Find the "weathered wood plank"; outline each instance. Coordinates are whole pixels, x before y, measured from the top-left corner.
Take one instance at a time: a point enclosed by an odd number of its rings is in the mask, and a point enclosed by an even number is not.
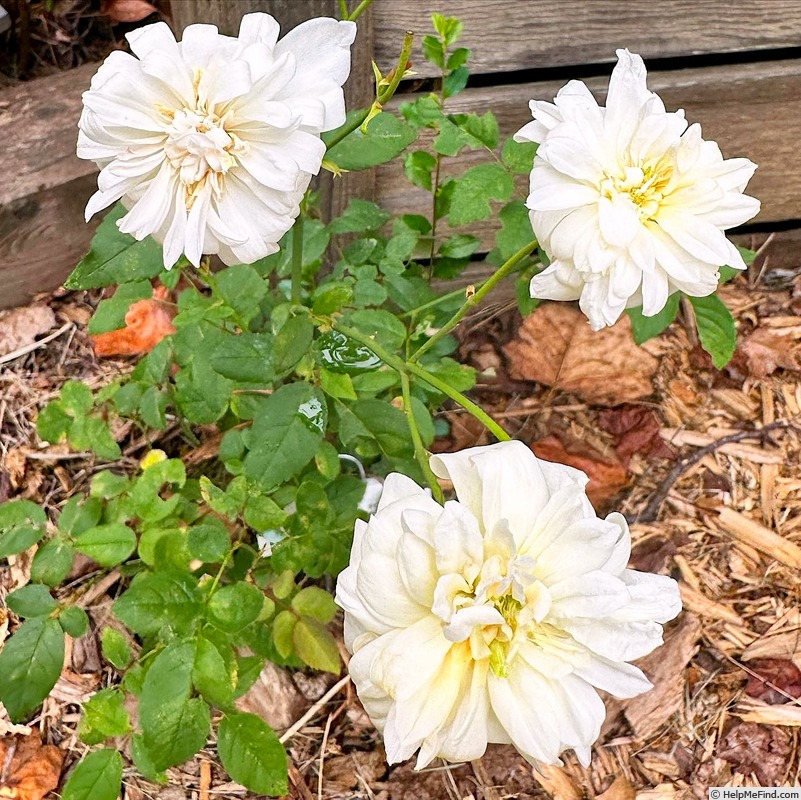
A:
[[[417,39],[412,57],[415,71],[422,76],[437,75],[436,69],[422,59],[422,37],[432,31],[430,16],[432,9],[460,19],[465,24],[461,45],[472,48],[471,72],[484,73],[615,61],[615,48],[626,47],[648,59],[715,53],[743,52],[798,46],[801,41],[801,0],[663,0],[653,3],[612,0],[524,0],[518,3],[507,0],[451,0],[439,4],[424,0],[377,0],[373,7],[376,29],[381,32],[377,40],[376,60],[383,68],[391,65],[405,30],[414,30]]]
[[[684,107],[689,120],[701,122],[705,138],[718,140],[725,157],[749,157],[760,166],[747,191],[762,200],[762,210],[756,221],[770,222],[801,218],[801,173],[788,166],[797,163],[797,142],[788,132],[801,130],[801,61],[780,61],[767,63],[651,73],[649,85],[662,96],[668,108]],[[451,112],[485,112],[490,109],[496,114],[503,136],[511,135],[530,119],[529,99],[552,99],[563,82],[543,82],[468,90],[448,101]],[[392,213],[427,213],[431,203],[428,193],[411,186],[404,176],[402,163],[395,162],[380,167],[377,175],[378,201]],[[486,161],[490,158],[484,151],[475,151],[455,159],[443,159],[444,175],[458,174],[469,166]],[[494,219],[471,227],[471,232],[482,237],[486,246],[498,224]],[[607,78],[597,78],[586,82],[600,100],[604,98]],[[527,178],[523,175],[516,184],[521,198],[527,194]]]
[[[83,210],[95,187],[96,165],[76,158],[75,151],[82,92],[87,88],[97,65],[87,65],[77,69],[29,82],[0,92],[0,173],[5,178],[0,183],[0,276],[0,307],[10,307],[27,301],[34,293],[52,289],[59,285],[88,247],[94,227],[84,223]]]

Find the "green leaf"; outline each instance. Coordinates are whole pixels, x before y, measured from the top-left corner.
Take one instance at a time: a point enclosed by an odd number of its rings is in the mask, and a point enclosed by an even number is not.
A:
[[[329,230],[334,233],[358,233],[376,230],[389,220],[391,215],[374,203],[357,198],[353,198],[341,216],[333,220],[329,225]]]
[[[454,157],[466,146],[469,146],[474,149],[481,146],[479,142],[467,132],[452,121],[448,119],[441,119],[439,122],[439,133],[435,138],[432,145],[435,151],[443,155]]]
[[[298,621],[293,630],[293,648],[298,657],[310,667],[335,674],[339,674],[341,666],[339,651],[333,635],[320,623],[313,619],[307,617]]]
[[[626,309],[631,322],[634,341],[639,345],[663,332],[673,321],[677,315],[680,305],[681,293],[676,292],[669,296],[665,306],[659,313],[650,317],[643,316],[642,307]]]
[[[244,511],[244,518],[247,525],[259,531],[264,531],[279,528],[284,524],[287,518],[287,513],[271,498],[262,494],[250,493]],[[322,445],[327,444],[323,441]]]
[[[501,222],[501,229],[496,236],[495,247],[488,257],[489,262],[496,265],[502,264],[535,238],[532,229],[528,210],[523,202],[518,200],[513,200],[505,205],[500,211],[498,217]]]
[[[235,698],[239,698],[246,693],[259,677],[264,667],[264,659],[260,656],[237,656],[236,665],[236,688],[234,693]]]
[[[218,373],[231,380],[262,385],[270,384],[275,377],[272,361],[274,336],[264,333],[252,333],[244,332],[236,335],[227,335],[220,341],[211,358],[211,366]]]
[[[23,552],[38,542],[44,535],[47,518],[42,508],[29,500],[15,499],[6,502],[0,505],[0,559]]]
[[[291,611],[287,609],[278,613],[272,622],[272,633],[275,647],[278,652],[283,658],[287,658],[292,654],[293,648],[293,634],[294,628],[298,620],[297,616]]]
[[[328,151],[327,158],[332,161],[341,169],[352,171],[373,167],[390,161],[402,152],[416,137],[416,130],[405,121],[389,113],[381,112],[368,123],[366,135],[357,129]]]
[[[264,595],[255,585],[242,582],[238,582],[231,585],[220,588],[211,597],[208,604],[208,616],[210,621],[222,630],[238,631],[244,628],[258,618],[264,604]]]
[[[422,43],[422,48],[424,56],[428,61],[441,69],[445,69],[445,48],[443,43],[440,38],[429,34],[424,37]]]
[[[319,587],[311,586],[303,589],[293,598],[291,605],[300,615],[306,615],[326,624],[333,619],[337,611],[337,606],[330,594]]]
[[[137,542],[135,532],[122,523],[112,523],[98,526],[87,530],[75,537],[75,548],[80,552],[88,556],[102,566],[111,567],[118,565],[131,555],[136,548]]]
[[[337,373],[321,368],[320,371],[320,381],[321,387],[325,393],[334,398],[357,400],[357,396],[353,384],[351,377],[346,373]]]
[[[288,319],[274,337],[273,348],[273,361],[275,370],[278,375],[283,375],[289,372],[310,349],[313,337],[314,327],[310,319],[306,316],[295,316]]]
[[[202,523],[192,526],[188,532],[188,545],[191,556],[207,563],[218,563],[222,561],[231,546],[231,541],[229,531],[222,522],[213,516],[206,516]]]
[[[89,626],[89,619],[87,614],[82,608],[72,605],[64,608],[58,616],[58,620],[63,630],[73,638],[80,638],[87,633]]]
[[[135,632],[145,636],[157,633],[164,626],[170,625],[177,633],[188,632],[202,611],[197,591],[197,579],[189,573],[160,573],[143,573],[134,580],[131,586],[113,605],[113,610],[118,619]]]
[[[31,581],[43,583],[51,587],[60,584],[68,574],[72,566],[75,552],[71,545],[59,537],[55,537],[39,547],[34,557],[31,567]]]
[[[47,616],[57,608],[57,604],[51,595],[48,587],[40,584],[29,584],[14,591],[6,597],[6,601],[9,608],[20,617],[30,618]]]
[[[529,174],[531,171],[535,154],[537,149],[537,144],[532,142],[516,142],[511,136],[504,144],[501,157],[504,164],[513,172],[517,174]]]
[[[451,70],[455,70],[466,64],[470,56],[470,50],[464,47],[460,47],[453,51],[447,59],[446,69]]]
[[[268,488],[277,486],[297,474],[313,457],[326,429],[327,411],[324,395],[308,384],[300,382],[281,386],[266,400],[264,414],[255,420],[248,438],[249,450],[244,460],[245,473]]]
[[[97,498],[108,499],[118,496],[129,488],[129,479],[124,475],[119,475],[115,474],[109,470],[105,470],[96,474],[92,480],[90,490],[90,495]]]
[[[492,212],[490,199],[502,201],[508,200],[514,189],[514,180],[499,164],[482,164],[469,169],[458,180],[452,196],[449,220],[452,226],[466,225],[489,217]]]
[[[338,410],[340,423],[339,434],[343,443],[347,447],[358,444],[360,439],[367,438],[373,439],[387,456],[403,455],[411,450],[411,444],[408,425],[405,414],[385,400],[373,399],[366,399],[350,404],[347,408],[340,404]]]
[[[736,345],[736,326],[730,311],[719,297],[714,294],[706,297],[690,297],[695,315],[698,332],[703,349],[711,355],[713,363],[717,369],[721,369],[730,361],[734,353]]]
[[[120,232],[115,223],[128,212],[120,203],[107,213],[95,234],[89,251],[79,263],[65,283],[65,287],[71,289],[89,289],[153,278],[164,270],[161,247],[150,237],[138,242],[132,236]]]
[[[222,298],[224,302],[234,310],[242,321],[248,322],[259,313],[261,302],[267,294],[268,288],[264,280],[251,265],[239,264],[220,271],[214,277],[214,291]]]
[[[212,642],[204,638],[198,638],[196,643],[195,658],[192,675],[192,681],[195,688],[207,702],[220,708],[228,708],[233,701],[234,697],[235,670],[230,670],[220,652]]]
[[[125,318],[133,302],[153,297],[153,288],[149,280],[142,280],[120,284],[112,297],[101,301],[89,322],[87,329],[90,334],[97,334],[120,329],[125,327]]]
[[[28,620],[6,641],[0,655],[0,700],[5,706],[12,722],[20,722],[43,701],[55,684],[61,672],[65,653],[64,634],[57,620],[37,618]]]
[[[68,778],[61,796],[61,800],[117,800],[121,793],[122,789],[123,759],[118,751],[110,749],[101,749],[86,755],[77,765]]]
[[[119,631],[111,627],[107,627],[102,630],[101,637],[101,650],[104,658],[113,666],[119,670],[123,670],[128,667],[132,659],[132,654],[130,646],[126,637]]]
[[[463,24],[457,17],[447,17],[438,13],[433,13],[431,18],[433,26],[448,48],[453,44],[461,37],[463,29]]]
[[[496,117],[491,111],[487,111],[484,115],[469,114],[461,115],[456,118],[462,128],[487,148],[493,149],[497,146],[499,139],[499,129]]]
[[[356,328],[387,349],[394,352],[400,349],[405,343],[407,336],[406,326],[391,312],[381,309],[366,309],[351,312],[345,318],[348,325]]]
[[[96,498],[76,495],[69,499],[62,509],[58,524],[59,530],[63,533],[69,535],[79,534],[99,524],[103,509],[102,503]]]
[[[195,358],[189,365],[182,368],[175,377],[176,399],[188,421],[200,424],[209,424],[218,420],[226,411],[233,387],[232,382],[215,371],[209,363]]]
[[[404,168],[406,176],[412,184],[427,191],[431,191],[433,186],[432,177],[432,172],[436,168],[437,160],[431,153],[421,150],[417,150],[406,154],[404,158]]]
[[[443,97],[446,98],[452,97],[460,92],[466,87],[470,74],[468,68],[461,66],[454,70],[443,79],[442,86]]]
[[[254,792],[274,796],[285,795],[288,790],[287,756],[276,734],[261,718],[249,713],[233,713],[225,716],[220,724],[218,738],[218,750],[223,766],[232,779]]]
[[[450,237],[440,246],[438,252],[442,257],[458,259],[470,257],[477,250],[480,245],[480,241],[477,237],[467,234],[459,234]]]
[[[177,642],[169,645],[156,656],[145,678],[139,704],[140,723],[143,733],[143,745],[157,771],[182,763],[190,758],[205,744],[210,728],[210,715],[208,705],[198,698],[190,699],[195,658],[195,642]]]
[[[99,691],[90,698],[83,706],[83,715],[78,727],[78,733],[81,739],[88,745],[97,744],[110,737],[126,735],[131,732],[131,724],[129,715],[124,705],[125,694],[117,689],[108,688]]]
[[[342,283],[334,283],[321,285],[314,294],[313,313],[321,315],[330,314],[339,310],[350,301],[353,293],[352,289],[349,285]]]

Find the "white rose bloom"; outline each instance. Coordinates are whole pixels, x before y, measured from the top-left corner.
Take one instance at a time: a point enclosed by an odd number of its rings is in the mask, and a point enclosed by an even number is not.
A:
[[[668,114],[661,99],[646,88],[646,69],[640,56],[618,49],[618,62],[611,76],[605,109],[599,106],[584,83],[573,80],[560,90],[553,104],[534,100],[530,104],[534,120],[517,132],[515,139],[539,143],[531,175],[531,188],[527,203],[534,233],[551,260],[550,266],[531,280],[532,297],[556,300],[578,300],[594,330],[615,323],[625,308],[642,305],[644,316],[653,316],[663,309],[670,294],[680,290],[690,296],[707,296],[716,290],[721,265],[745,269],[743,259],[722,231],[745,222],[759,212],[759,201],[742,193],[757,165],[744,158],[724,160],[716,142],[702,140],[699,124],[688,126],[682,110]]]
[[[126,34],[135,57],[119,50],[109,55],[83,96],[84,110],[79,123],[78,156],[95,161],[101,169],[97,192],[87,204],[86,218],[121,199],[129,213],[117,222],[120,230],[140,239],[150,235],[163,244],[165,268],[173,266],[182,253],[197,267],[203,254],[218,254],[226,264],[250,263],[277,251],[279,238],[292,226],[311,178],[320,169],[325,150],[319,133],[338,127],[346,120],[342,87],[350,72],[350,47],[356,34],[356,24],[322,17],[304,22],[278,41],[279,25],[269,14],[255,13],[243,16],[238,38],[221,35],[213,25],[198,24],[187,27],[179,44],[163,21]]]
[[[384,737],[389,763],[407,759],[419,748],[418,769],[438,756],[453,762],[479,758],[489,743],[512,743],[531,763],[556,764],[562,751],[572,747],[583,764],[589,764],[591,746],[598,736],[606,709],[595,688],[627,698],[652,688],[644,674],[626,661],[646,655],[662,643],[662,624],[680,612],[678,586],[671,578],[627,570],[631,538],[624,518],[618,512],[599,520],[585,494],[586,476],[573,468],[538,460],[524,443],[512,441],[431,458],[433,472],[452,481],[459,499],[441,506],[409,478],[394,473],[387,478],[378,510],[368,523],[357,522],[350,566],[338,577],[337,602],[345,609],[345,642],[353,656],[348,667],[364,707]]]

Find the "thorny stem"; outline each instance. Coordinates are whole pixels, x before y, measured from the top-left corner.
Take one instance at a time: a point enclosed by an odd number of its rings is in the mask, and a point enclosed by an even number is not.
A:
[[[452,316],[450,320],[429,339],[411,356],[410,363],[418,361],[422,355],[432,348],[435,344],[454,329],[474,306],[481,302],[486,295],[522,261],[532,252],[537,245],[537,241],[532,241],[522,248],[505,262],[490,278],[485,281],[477,291],[468,297],[460,309]]]
[[[368,7],[372,4],[373,0],[363,0],[346,19],[349,21],[353,21],[357,20],[359,16],[366,11]],[[341,0],[341,7],[344,3],[344,0]]]
[[[407,372],[400,372],[403,402],[414,446],[415,456],[432,491],[434,499],[439,503],[443,503],[444,497],[442,490],[430,466],[428,454],[424,446],[414,415],[411,397],[409,378]]]
[[[381,92],[377,94],[376,102],[381,106],[392,98],[405,72],[408,61],[411,54],[414,33],[407,31],[405,35],[401,53],[390,84]],[[350,123],[346,124],[335,137],[328,142],[327,149],[329,151],[363,124],[367,118],[371,109],[367,108],[359,112]],[[359,9],[354,10],[354,15]]]
[[[463,394],[422,367],[411,361],[407,362],[386,350],[367,335],[356,329],[343,325],[336,321],[329,322],[334,329],[369,348],[375,355],[400,374],[410,373],[416,376],[454,401],[482,423],[499,441],[507,441],[511,439],[508,433],[482,409]]]
[[[303,252],[303,217],[301,213],[298,217],[293,227],[292,236],[293,249],[292,254],[291,285],[291,301],[296,304],[300,303],[302,299],[302,268],[303,264],[302,260]]]

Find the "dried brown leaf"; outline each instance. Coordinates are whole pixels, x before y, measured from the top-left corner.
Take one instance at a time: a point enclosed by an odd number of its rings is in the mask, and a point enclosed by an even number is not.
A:
[[[566,304],[546,303],[524,320],[517,337],[505,346],[504,351],[509,363],[510,376],[515,379],[535,381],[565,391],[575,393],[589,402],[612,406],[641,399],[653,393],[651,381],[659,361],[633,342],[630,320],[625,315],[612,327],[593,332],[585,317],[578,309]]]
[[[110,18],[112,22],[119,23],[128,23],[139,22],[158,10],[155,6],[145,0],[106,0],[103,6],[103,13]]]
[[[0,356],[10,353],[31,344],[40,336],[46,333],[56,325],[55,314],[49,306],[42,304],[34,304],[28,306],[12,309],[8,311],[0,311]]]
[[[790,698],[801,698],[801,671],[790,659],[764,658],[752,660],[749,664],[749,669],[753,671],[756,675],[750,675],[745,691],[747,695],[771,705],[776,705],[789,702]]]
[[[64,754],[60,749],[52,745],[42,745],[40,731],[34,728],[29,735],[8,736],[0,740],[0,763],[3,767],[3,772],[0,778],[0,797],[12,800],[41,800],[58,786]]]
[[[684,693],[684,670],[697,650],[697,642],[702,630],[697,617],[684,612],[678,625],[668,632],[663,645],[637,663],[654,685],[652,690],[624,702],[623,707],[625,715],[637,739],[644,740],[654,734],[682,705]]]
[[[587,488],[587,494],[591,502],[595,505],[601,504],[618,493],[627,484],[627,471],[621,463],[611,460],[580,440],[564,441],[565,434],[551,435],[532,444],[532,449],[537,456],[545,460],[569,465],[586,473],[590,479]]]
[[[780,335],[769,329],[759,328],[745,338],[740,348],[746,357],[748,370],[751,375],[758,378],[763,378],[773,373],[776,369],[781,368],[793,371],[801,371],[801,342],[798,337],[794,337],[787,335]]]
[[[126,326],[120,329],[91,336],[97,356],[132,355],[148,353],[166,336],[173,334],[176,330],[172,322],[172,311],[164,302],[170,294],[164,287],[158,287],[154,292],[153,298],[138,301],[132,304],[125,317]]]
[[[661,424],[656,414],[652,409],[642,405],[625,404],[615,408],[602,410],[599,417],[600,427],[616,437],[615,450],[623,465],[627,465],[635,453],[655,458],[674,458],[676,454],[675,450],[663,440],[660,434]]]
[[[268,662],[259,677],[250,689],[236,701],[237,708],[241,711],[253,713],[261,717],[273,728],[282,729],[290,727],[303,713],[309,705],[304,696],[295,685],[287,671]]]
[[[791,738],[786,732],[777,727],[765,727],[752,722],[742,722],[734,725],[719,743],[716,755],[730,763],[735,771],[745,775],[755,774],[763,786],[781,786],[787,770],[791,746]]]
[[[579,800],[584,795],[573,778],[564,768],[542,764],[533,771],[533,776],[553,800]]]

